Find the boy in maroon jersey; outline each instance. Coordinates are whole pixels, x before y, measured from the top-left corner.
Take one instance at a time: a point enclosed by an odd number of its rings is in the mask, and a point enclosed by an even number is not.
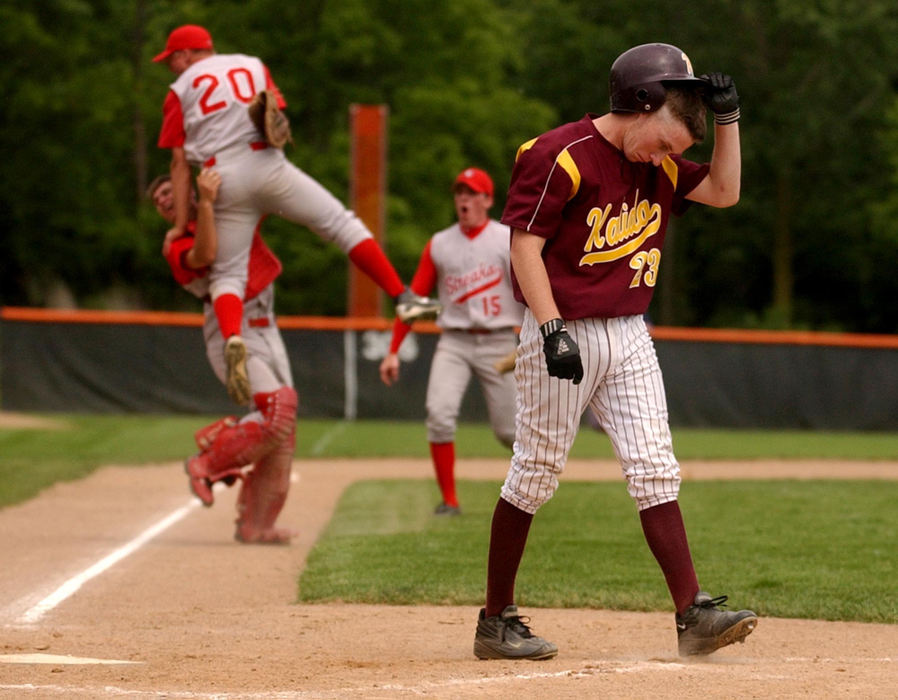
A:
[[[515,607],[514,583],[534,513],[554,494],[584,410],[590,408],[610,438],[636,504],[647,543],[663,571],[675,607],[680,655],[705,654],[744,638],[755,628],[757,617],[752,611],[724,612],[718,608],[727,597],[714,598],[700,590],[677,501],[681,473],[673,452],[660,367],[643,318],[655,287],[668,216],[683,213],[692,201],[719,208],[735,205],[740,193],[739,99],[732,78],[719,72],[695,78],[689,58],[678,48],[665,44],[645,44],[626,51],[611,65],[611,112],[560,126],[519,147],[502,222],[512,228],[511,259],[516,298],[526,304],[515,373],[518,393],[515,451],[492,521],[485,608],[480,611],[473,651],[478,658],[545,659],[557,655],[557,645],[533,634]],[[706,135],[706,106],[714,113],[714,149],[709,165],[690,162],[680,155]]]

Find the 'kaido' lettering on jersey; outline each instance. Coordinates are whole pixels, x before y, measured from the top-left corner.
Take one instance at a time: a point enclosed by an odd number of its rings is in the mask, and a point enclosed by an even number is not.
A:
[[[607,204],[604,209],[593,207],[587,215],[587,223],[590,227],[590,233],[584,248],[585,254],[580,260],[580,265],[589,265],[614,261],[625,257],[640,248],[645,241],[659,231],[662,218],[660,204],[651,204],[647,199],[639,200],[637,191],[633,208],[623,202],[619,216],[610,216],[612,204]]]

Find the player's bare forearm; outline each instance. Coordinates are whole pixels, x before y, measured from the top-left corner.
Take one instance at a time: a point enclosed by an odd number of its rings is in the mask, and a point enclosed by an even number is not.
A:
[[[380,366],[379,371],[382,382],[387,386],[391,386],[394,382],[398,380],[399,374],[399,362],[398,355],[394,353],[388,353],[384,358]]]
[[[211,265],[215,258],[217,250],[217,233],[214,217],[214,204],[221,181],[220,175],[215,170],[203,169],[197,177],[197,186],[198,194],[196,227],[194,244],[187,256],[186,260],[189,265],[196,269]]]
[[[554,299],[549,279],[541,253],[545,243],[545,238],[518,229],[514,229],[511,241],[510,258],[519,286],[530,310],[539,325],[561,316]]]
[[[687,195],[687,199],[715,207],[727,207],[735,205],[739,201],[741,186],[741,152],[738,121],[727,125],[715,124],[715,140],[708,175],[694,190]]]
[[[208,201],[200,201],[197,205],[197,218],[196,233],[193,246],[188,252],[185,260],[188,266],[194,269],[199,269],[211,265],[214,261],[217,250],[217,239],[215,235],[214,214],[212,202]]]
[[[709,177],[718,197],[713,205],[722,207],[735,205],[739,201],[741,186],[741,149],[738,122],[725,125],[715,124],[715,142],[710,165]]]
[[[174,201],[174,211],[175,217],[174,228],[179,230],[183,233],[189,220],[190,193],[191,183],[191,171],[183,148],[173,148],[170,171]]]

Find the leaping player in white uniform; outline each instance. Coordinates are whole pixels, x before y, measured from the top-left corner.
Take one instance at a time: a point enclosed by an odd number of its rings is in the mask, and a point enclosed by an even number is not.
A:
[[[423,252],[410,286],[415,294],[428,295],[436,285],[442,310],[437,322],[442,330],[431,365],[426,398],[428,442],[442,499],[435,514],[457,515],[460,511],[454,476],[456,427],[461,404],[472,375],[477,376],[483,390],[492,428],[498,440],[510,448],[514,439],[515,386],[512,375],[497,370],[496,363],[515,349],[517,328],[521,322],[524,307],[515,299],[511,285],[509,254],[509,229],[489,217],[494,193],[493,179],[482,169],[467,168],[458,175],[453,186],[457,223],[433,235]],[[398,350],[411,325],[396,319],[390,349],[380,366],[381,379],[389,386],[399,378]]]
[[[228,390],[235,403],[248,404],[252,392],[245,371],[246,349],[239,334],[250,247],[257,221],[271,213],[305,226],[326,240],[334,243],[396,302],[396,314],[407,321],[435,317],[440,308],[434,300],[418,297],[406,289],[395,270],[363,222],[315,180],[291,163],[280,149],[270,147],[249,117],[247,106],[258,92],[267,89],[274,90],[281,110],[287,105],[262,60],[244,54],[216,54],[209,31],[197,25],[184,25],[170,32],[165,50],[152,60],[165,63],[178,78],[172,83],[163,106],[163,121],[158,146],[172,150],[171,173],[175,203],[175,222],[165,240],[182,236],[187,225],[192,168],[215,166],[223,181],[215,207],[215,223],[218,233],[218,251],[210,273],[210,292],[215,312],[227,342]]]

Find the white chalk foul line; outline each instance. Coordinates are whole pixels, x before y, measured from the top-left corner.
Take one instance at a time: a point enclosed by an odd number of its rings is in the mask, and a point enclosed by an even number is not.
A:
[[[185,700],[332,700],[345,697],[379,697],[399,692],[427,695],[457,688],[475,688],[479,686],[506,684],[547,679],[580,679],[608,674],[622,674],[652,672],[692,673],[696,675],[706,675],[710,672],[730,675],[738,670],[739,666],[659,661],[642,661],[624,662],[598,660],[578,667],[544,672],[512,673],[472,678],[452,678],[436,681],[424,681],[414,684],[363,684],[327,690],[205,691],[153,690],[128,689],[107,685],[101,687],[22,684],[0,685],[0,691],[11,690],[24,694],[28,692],[63,694],[68,696],[82,694],[92,698],[103,697],[123,697],[180,699]],[[840,660],[849,663],[853,661],[889,663],[895,661],[892,657],[865,657]],[[789,676],[763,674],[759,676],[756,669],[747,667],[753,679],[785,679]],[[808,657],[807,662],[816,663],[819,659]],[[780,660],[799,661],[798,656]],[[780,663],[771,658],[763,663]]]
[[[627,673],[651,670],[680,672],[686,667],[679,663],[639,662],[628,664],[598,662],[579,668],[569,668],[551,672],[535,672],[468,678],[453,678],[436,681],[424,681],[413,684],[387,684],[377,683],[343,687],[329,690],[302,690],[214,692],[204,691],[149,690],[129,689],[106,685],[101,688],[27,684],[0,686],[0,690],[16,690],[24,694],[28,691],[48,693],[84,694],[90,697],[116,697],[159,698],[190,700],[335,700],[339,698],[362,697],[387,697],[395,693],[429,694],[501,684],[512,684],[524,681],[547,679],[577,679],[594,676],[604,673]]]
[[[199,501],[191,499],[191,502],[173,512],[146,530],[129,542],[111,553],[82,572],[71,578],[51,594],[26,611],[23,615],[18,618],[17,623],[24,625],[32,625],[36,623],[48,612],[79,590],[84,584],[107,570],[137,550],[153,538],[182,519],[192,510],[199,506]]]
[[[320,456],[332,441],[346,431],[348,424],[347,420],[337,422],[333,427],[328,430],[315,442],[310,451],[312,456]]]
[[[12,654],[0,655],[0,663],[19,664],[26,664],[30,665],[39,664],[64,665],[117,665],[140,664],[144,662],[137,661],[106,659],[39,653],[29,654]]]

